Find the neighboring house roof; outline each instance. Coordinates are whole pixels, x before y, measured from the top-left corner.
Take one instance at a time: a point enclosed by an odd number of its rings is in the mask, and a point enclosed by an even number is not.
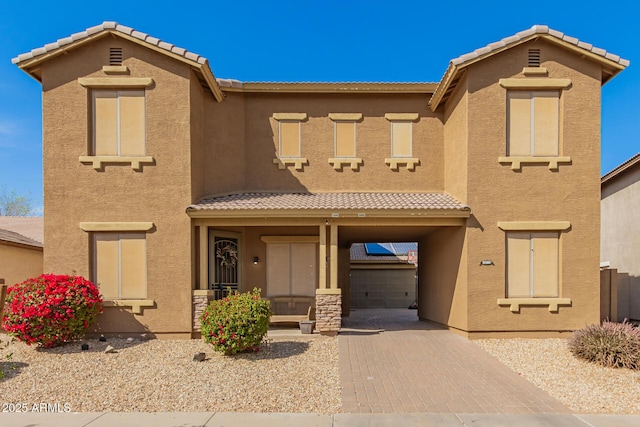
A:
[[[225,92],[269,92],[292,93],[365,93],[409,93],[432,94],[436,88],[438,84],[431,82],[243,82],[233,79],[218,79],[218,83]]]
[[[0,229],[0,242],[2,242],[22,246],[26,246],[36,248],[43,248],[43,244],[20,234],[15,232],[3,229]]]
[[[537,38],[541,38],[576,52],[600,63],[604,66],[602,80],[603,84],[625,68],[631,62],[614,54],[573,37],[552,29],[545,25],[534,25],[530,29],[522,31],[498,41],[451,60],[447,69],[429,103],[431,110],[435,111],[440,103],[444,101],[453,90],[464,68],[478,61],[501,52],[505,50]]]
[[[407,263],[407,256],[405,251],[404,254],[396,253],[391,248],[391,252],[387,255],[373,255],[368,253],[364,243],[353,243],[350,248],[350,259],[357,262],[368,261],[379,263],[381,262],[390,263]],[[406,243],[400,244],[380,243],[377,245],[388,246],[406,245]],[[410,245],[414,245],[416,250],[418,246],[414,243]]]
[[[205,57],[161,40],[129,27],[110,21],[106,21],[101,24],[88,28],[84,31],[79,32],[19,55],[11,61],[33,77],[40,81],[39,69],[37,65],[46,60],[74,49],[96,39],[112,34],[126,39],[140,45],[145,46],[187,63],[201,73],[206,83],[218,101],[223,99],[222,93]]]
[[[305,210],[316,211],[351,210],[366,213],[367,211],[412,210],[433,211],[434,213],[451,212],[451,216],[455,216],[452,211],[456,211],[458,217],[467,217],[470,213],[470,208],[444,193],[287,193],[254,192],[223,195],[205,198],[187,208],[187,212],[208,211],[243,211]]]
[[[0,216],[0,229],[6,230],[23,235],[41,244],[44,242],[44,222],[42,217],[37,217],[5,216]]]
[[[640,163],[640,153],[638,153],[615,168],[601,177],[601,186],[619,177],[629,171],[636,168]]]

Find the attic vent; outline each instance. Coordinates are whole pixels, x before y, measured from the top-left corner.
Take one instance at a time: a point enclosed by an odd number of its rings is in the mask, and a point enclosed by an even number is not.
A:
[[[528,52],[528,66],[531,67],[540,67],[541,63],[540,58],[540,49],[529,49]]]
[[[123,56],[122,49],[123,48],[110,48],[109,63],[109,65],[114,66],[118,66],[122,65]]]

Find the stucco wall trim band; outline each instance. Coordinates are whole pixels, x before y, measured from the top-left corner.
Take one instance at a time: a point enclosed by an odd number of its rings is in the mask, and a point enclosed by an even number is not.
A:
[[[565,231],[569,229],[571,225],[569,221],[516,221],[512,222],[498,222],[498,227],[504,231]]]
[[[418,120],[420,114],[416,113],[385,113],[385,119],[389,120],[390,121],[414,121]]]
[[[571,159],[569,156],[551,157],[519,156],[515,156],[513,157],[499,157],[498,161],[502,164],[510,164],[512,170],[517,171],[521,170],[521,164],[547,164],[550,171],[554,171],[558,170],[558,164],[571,164]]]
[[[261,236],[261,240],[266,243],[318,243],[320,239],[319,240],[319,236]]]
[[[278,121],[283,120],[295,120],[302,121],[307,119],[307,113],[273,113],[273,118]]]
[[[78,78],[78,83],[84,87],[95,88],[119,88],[123,87],[132,88],[143,88],[151,86],[153,83],[153,78],[115,77],[109,77],[107,78]]]
[[[125,231],[150,231],[154,226],[154,222],[82,222],[78,225],[83,231],[90,232]]]
[[[501,86],[508,89],[563,89],[569,87],[571,84],[571,79],[563,78],[554,79],[552,78],[507,78],[498,80]]]
[[[533,306],[548,305],[549,312],[557,312],[559,305],[563,305],[572,306],[571,298],[499,298],[496,303],[501,306],[510,305],[510,312],[517,313],[520,311],[520,306]]]
[[[108,300],[103,302],[104,307],[131,307],[134,314],[142,314],[143,308],[151,308],[155,307],[155,300]]]
[[[329,113],[328,116],[332,121],[357,121],[362,119],[363,115],[362,113]]]
[[[144,164],[153,165],[155,161],[152,156],[79,156],[79,161],[84,164],[91,163],[94,170],[98,171],[103,169],[105,164],[109,163],[112,164],[129,164],[134,171],[141,171]]]

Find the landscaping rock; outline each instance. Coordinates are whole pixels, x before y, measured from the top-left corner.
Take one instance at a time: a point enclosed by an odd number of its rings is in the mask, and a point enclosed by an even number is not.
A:
[[[201,352],[202,353],[196,353],[193,358],[193,361],[202,362],[206,359],[206,354]]]
[[[108,345],[105,350],[104,352],[107,353],[117,353],[117,351],[110,345]]]

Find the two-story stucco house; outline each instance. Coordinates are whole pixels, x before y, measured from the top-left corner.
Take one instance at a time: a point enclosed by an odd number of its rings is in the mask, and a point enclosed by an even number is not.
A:
[[[206,58],[115,22],[106,22],[16,57],[13,62],[42,84],[45,230],[44,271],[82,274],[97,282],[108,305],[95,330],[104,333],[150,332],[159,337],[197,337],[197,315],[204,300],[219,297],[227,286],[244,291],[259,287],[265,297],[295,295],[315,298],[318,331],[335,334],[349,309],[349,246],[355,242],[417,242],[420,262],[418,269],[418,316],[472,337],[495,335],[543,336],[576,329],[599,320],[600,136],[601,86],[629,64],[623,58],[544,26],[537,26],[452,60],[439,83],[253,83],[215,78]]]

